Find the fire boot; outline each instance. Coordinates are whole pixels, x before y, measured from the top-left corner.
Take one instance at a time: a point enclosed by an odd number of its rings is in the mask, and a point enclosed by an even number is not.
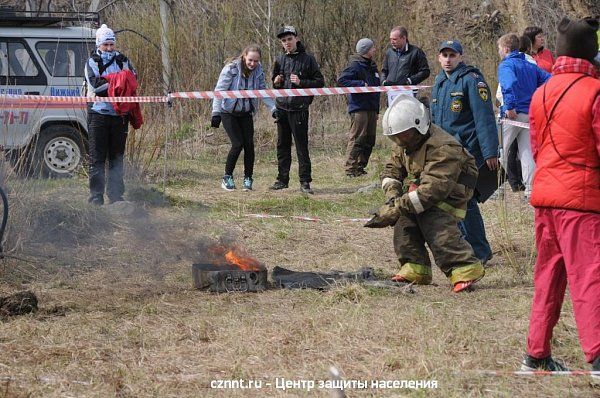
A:
[[[425,266],[420,264],[407,262],[402,266],[400,270],[396,275],[392,277],[392,281],[398,282],[402,282],[413,283],[420,285],[429,285],[432,281],[432,271],[430,266]]]
[[[471,290],[472,289],[472,285],[483,277],[485,273],[484,269],[480,262],[475,263],[463,266],[453,269],[451,274],[450,279],[453,285],[452,291],[455,293]]]

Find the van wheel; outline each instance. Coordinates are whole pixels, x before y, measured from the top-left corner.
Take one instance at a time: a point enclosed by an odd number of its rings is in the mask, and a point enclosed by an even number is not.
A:
[[[76,169],[82,164],[85,153],[85,147],[82,134],[76,128],[66,125],[52,125],[41,131],[34,149],[32,169],[34,175],[47,178],[62,178],[72,176]]]

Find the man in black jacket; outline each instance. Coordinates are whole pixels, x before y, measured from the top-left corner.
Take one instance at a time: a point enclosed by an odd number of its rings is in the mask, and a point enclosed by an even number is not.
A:
[[[277,179],[270,189],[277,190],[288,188],[291,162],[291,154],[292,136],[295,143],[299,166],[299,176],[302,193],[314,194],[310,186],[311,179],[311,165],[308,146],[308,109],[313,99],[311,95],[301,97],[280,97],[276,98],[278,135],[277,147],[278,169]],[[280,40],[285,52],[276,59],[273,70],[272,79],[274,88],[278,89],[305,88],[319,88],[324,86],[324,78],[314,57],[306,53],[304,47],[297,37],[296,29],[292,26],[284,26],[279,29],[277,36]]]
[[[406,28],[397,26],[392,29],[390,33],[390,41],[391,47],[387,49],[384,58],[381,71],[381,80],[385,86],[396,85],[417,85],[429,77],[430,71],[425,53],[419,48],[413,45],[408,42],[408,32]]]

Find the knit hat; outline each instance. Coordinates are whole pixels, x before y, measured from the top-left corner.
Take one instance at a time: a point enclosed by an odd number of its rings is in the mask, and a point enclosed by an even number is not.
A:
[[[367,38],[362,38],[357,42],[356,47],[356,51],[359,55],[363,55],[367,54],[370,49],[374,46],[374,42],[371,39]]]
[[[108,28],[106,24],[102,24],[101,27],[96,30],[96,46],[98,47],[102,44],[108,42],[110,42],[115,43],[116,41],[115,35],[112,29]]]
[[[556,44],[557,56],[567,56],[575,58],[579,58],[591,61],[595,58],[598,52],[598,45],[597,32],[599,28],[599,22],[597,18],[588,17],[573,21],[566,17],[564,17],[557,26],[558,34]]]

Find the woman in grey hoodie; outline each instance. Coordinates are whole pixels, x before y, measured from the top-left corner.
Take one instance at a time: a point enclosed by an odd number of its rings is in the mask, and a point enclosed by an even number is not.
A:
[[[223,189],[230,191],[236,188],[233,178],[233,172],[241,151],[244,150],[244,176],[243,187],[244,191],[252,190],[253,178],[252,179],[255,155],[254,150],[254,133],[253,116],[258,106],[258,100],[254,98],[215,99],[213,101],[211,124],[213,128],[218,128],[221,122],[231,142],[231,148],[228,154],[221,185]],[[250,45],[245,48],[240,56],[225,65],[220,74],[215,91],[244,90],[257,90],[266,88],[265,76],[260,62],[261,50],[257,45]],[[263,102],[270,110],[274,118],[276,118],[276,109],[274,100],[270,98],[262,98]]]

